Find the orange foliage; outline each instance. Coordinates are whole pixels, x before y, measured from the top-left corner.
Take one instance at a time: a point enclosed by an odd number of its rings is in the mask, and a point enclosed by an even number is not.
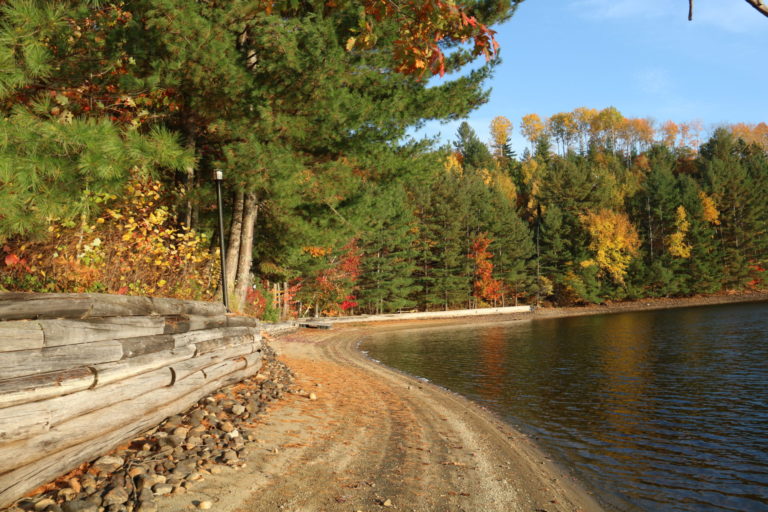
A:
[[[208,242],[205,237],[177,223],[163,197],[160,183],[153,180],[134,178],[127,186],[121,198],[106,196],[97,198],[96,202],[105,206],[101,215],[91,224],[85,222],[79,226],[67,225],[53,220],[49,228],[50,238],[46,241],[31,243],[16,242],[5,245],[6,264],[0,271],[3,284],[10,289],[53,292],[98,292],[135,295],[152,295],[190,299],[211,299],[218,285],[219,276],[217,259],[208,250]],[[19,263],[7,265],[10,255],[19,258]]]
[[[501,299],[503,292],[503,287],[502,282],[493,278],[493,264],[490,260],[494,256],[487,250],[492,241],[485,233],[480,233],[475,238],[471,246],[471,250],[468,257],[474,261],[475,265],[475,279],[473,287],[473,296],[477,299],[479,303],[484,301],[494,303]]]

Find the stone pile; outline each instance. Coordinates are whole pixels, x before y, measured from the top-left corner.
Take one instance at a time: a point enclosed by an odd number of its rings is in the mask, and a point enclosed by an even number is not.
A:
[[[292,392],[293,374],[275,355],[269,346],[264,345],[263,366],[258,374],[239,383],[225,387],[206,397],[183,413],[168,418],[159,425],[108,455],[104,456],[37,490],[35,494],[17,502],[7,511],[64,512],[156,512],[158,508],[156,497],[171,494],[181,494],[208,474],[221,472],[221,466],[240,466],[250,441],[255,440],[253,419],[263,411],[268,403],[282,397],[285,392]]]

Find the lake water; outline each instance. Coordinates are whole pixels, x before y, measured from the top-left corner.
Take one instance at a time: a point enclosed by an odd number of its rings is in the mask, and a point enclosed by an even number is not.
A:
[[[546,451],[568,466],[614,509],[656,511],[768,511],[768,302],[527,321],[514,324],[422,329],[380,334],[366,340],[361,348],[383,363],[429,380],[479,402],[532,437]]]

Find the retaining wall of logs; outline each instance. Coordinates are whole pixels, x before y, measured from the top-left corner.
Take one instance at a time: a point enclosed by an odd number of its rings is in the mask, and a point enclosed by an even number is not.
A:
[[[56,294],[0,293],[0,509],[37,487],[106,452],[186,408],[217,389],[255,374],[261,366],[262,346],[257,321],[251,318],[227,316],[222,305],[213,303],[95,294]]]

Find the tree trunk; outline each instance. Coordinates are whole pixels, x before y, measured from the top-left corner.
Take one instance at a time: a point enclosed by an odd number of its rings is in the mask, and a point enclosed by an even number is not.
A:
[[[243,219],[238,262],[238,268],[236,276],[236,297],[237,303],[241,308],[245,301],[246,294],[252,262],[253,250],[253,243],[255,224],[258,213],[258,206],[255,194],[249,193],[245,198],[243,208]]]
[[[234,291],[236,275],[237,275],[239,254],[241,245],[241,237],[243,222],[243,211],[245,194],[241,189],[235,193],[235,198],[233,207],[232,220],[230,225],[229,242],[226,257],[226,264],[227,270],[226,275],[227,287],[231,294]]]

